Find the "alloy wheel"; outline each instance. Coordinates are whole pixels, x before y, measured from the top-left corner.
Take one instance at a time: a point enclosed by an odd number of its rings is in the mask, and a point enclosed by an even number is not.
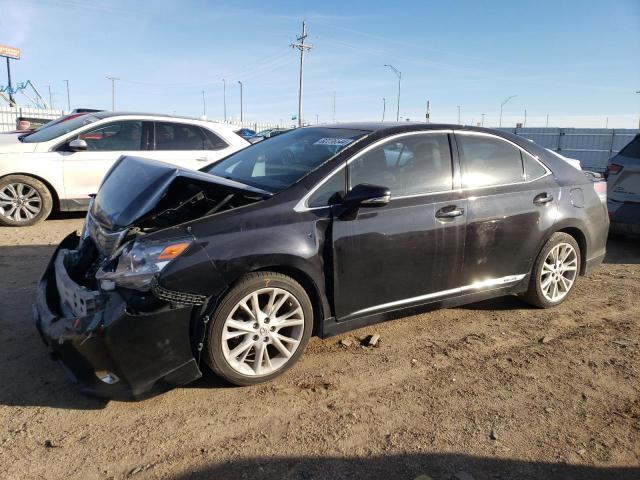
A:
[[[10,220],[17,222],[23,222],[31,220],[39,214],[42,208],[42,198],[36,189],[24,183],[10,183],[0,189],[0,215]]]
[[[268,375],[281,368],[287,363],[297,349],[303,337],[305,320],[304,313],[300,303],[294,295],[282,288],[262,288],[247,295],[235,305],[225,322],[222,333],[222,352],[227,363],[238,373],[249,376],[263,376]]]
[[[563,242],[554,246],[549,252],[542,266],[540,277],[540,286],[544,297],[551,302],[558,302],[564,298],[569,292],[572,287],[578,273],[577,253],[574,247],[568,243]]]

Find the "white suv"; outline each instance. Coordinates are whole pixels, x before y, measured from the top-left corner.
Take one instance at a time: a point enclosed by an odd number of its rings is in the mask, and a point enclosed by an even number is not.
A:
[[[69,211],[86,209],[91,194],[96,192],[103,177],[115,161],[122,155],[131,155],[154,159],[197,170],[251,144],[235,132],[241,127],[199,120],[159,115],[99,112],[83,114],[21,137],[19,142],[0,144],[0,224],[15,226],[32,225],[45,219],[53,209]]]

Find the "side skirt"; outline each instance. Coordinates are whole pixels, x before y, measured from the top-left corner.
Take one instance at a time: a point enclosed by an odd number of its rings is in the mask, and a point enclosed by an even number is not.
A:
[[[527,274],[524,278],[514,285],[476,292],[452,297],[410,306],[344,320],[340,320],[333,317],[325,319],[322,325],[321,338],[326,338],[359,328],[366,326],[438,309],[443,308],[450,308],[498,297],[522,293],[527,290],[529,282],[530,274]]]
[[[88,210],[90,198],[84,199],[62,199],[59,201],[60,207],[60,211],[84,211]]]

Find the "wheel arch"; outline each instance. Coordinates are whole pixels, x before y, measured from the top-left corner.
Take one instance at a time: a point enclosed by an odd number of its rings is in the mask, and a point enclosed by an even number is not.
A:
[[[13,172],[1,176],[0,180],[10,176],[17,175],[28,177],[35,179],[39,181],[45,185],[49,191],[52,197],[53,202],[52,211],[56,212],[60,211],[60,198],[58,193],[51,183],[42,177],[38,175],[32,173],[22,172]]]
[[[569,222],[563,224],[557,225],[546,234],[538,248],[538,254],[554,233],[566,233],[575,239],[578,245],[580,252],[580,269],[579,273],[581,276],[585,275],[588,249],[587,237],[584,232],[584,228],[577,223]]]

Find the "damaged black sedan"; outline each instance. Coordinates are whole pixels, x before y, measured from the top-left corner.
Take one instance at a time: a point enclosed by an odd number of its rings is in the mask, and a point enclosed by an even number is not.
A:
[[[269,380],[292,366],[302,353],[311,335],[326,337],[424,307],[453,306],[513,293],[542,308],[558,305],[569,295],[578,277],[598,265],[604,258],[608,221],[602,189],[577,170],[532,143],[509,134],[482,129],[420,124],[346,124],[298,129],[256,144],[200,171],[183,170],[164,163],[123,156],[108,173],[92,203],[81,235],[71,234],[57,248],[40,282],[33,314],[42,337],[87,393],[111,397],[140,396],[159,386],[184,384],[202,376],[202,361],[222,377],[235,385],[249,385]]]

